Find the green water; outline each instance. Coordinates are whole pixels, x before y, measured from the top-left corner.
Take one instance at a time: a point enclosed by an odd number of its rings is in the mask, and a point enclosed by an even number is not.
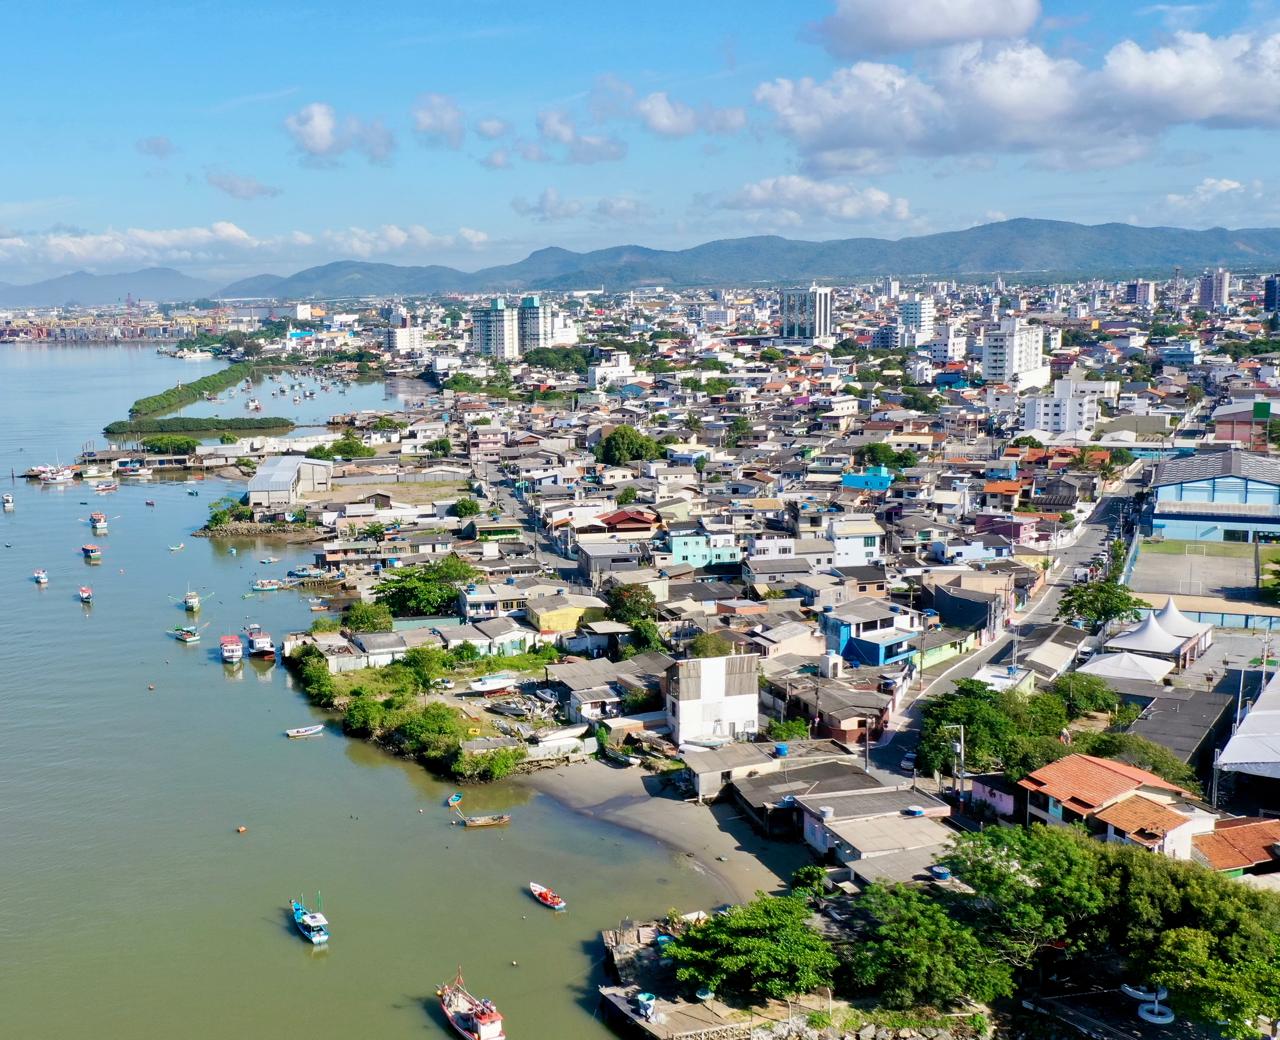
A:
[[[598,932],[621,919],[710,906],[724,896],[713,883],[652,842],[565,812],[551,800],[504,785],[466,791],[471,811],[514,810],[509,829],[466,832],[452,826],[442,803],[450,790],[415,768],[329,730],[322,739],[287,741],[281,730],[323,720],[293,689],[283,668],[250,661],[230,672],[216,660],[217,637],[255,620],[278,636],[311,620],[305,601],[292,592],[242,599],[255,574],[279,574],[305,551],[240,542],[237,553],[191,536],[210,501],[232,485],[209,483],[193,498],[182,484],[155,482],[98,498],[80,488],[46,489],[4,480],[17,496],[17,509],[0,517],[0,631],[0,1037],[129,1040],[279,1036],[400,1038],[447,1036],[431,1000],[436,984],[462,965],[473,988],[497,1000],[513,1039],[610,1036],[594,1016]],[[176,363],[142,348],[0,348],[0,473],[72,455],[136,397],[172,385]],[[332,924],[331,950],[315,952],[293,933],[283,910],[289,896],[318,892]],[[183,647],[164,634],[185,617],[174,601],[189,585],[203,593],[203,642]],[[86,565],[78,550],[91,537],[83,519],[95,508],[112,517],[101,564]],[[524,888],[529,879],[552,884],[571,902],[569,912],[556,916],[532,903]],[[97,601],[82,607],[75,590],[92,583]],[[45,589],[30,581],[37,566],[50,572]]]

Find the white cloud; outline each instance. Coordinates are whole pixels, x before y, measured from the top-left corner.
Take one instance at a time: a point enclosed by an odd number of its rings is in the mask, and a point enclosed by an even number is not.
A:
[[[461,146],[465,133],[464,119],[462,111],[453,99],[443,94],[429,93],[419,97],[412,110],[415,130],[429,143],[441,143],[455,150]]]
[[[901,52],[976,40],[1016,38],[1026,34],[1040,15],[1040,0],[910,0],[896,4],[878,0],[837,0],[837,11],[812,27],[813,36],[830,52],[839,57]]]
[[[509,132],[511,126],[507,121],[497,118],[487,118],[477,121],[474,125],[476,133],[485,139],[493,140],[503,136]]]
[[[512,209],[519,215],[529,217],[541,222],[556,222],[571,219],[582,213],[583,203],[576,199],[563,198],[555,187],[546,187],[536,200],[531,201],[523,197],[513,198],[511,202]]]
[[[161,229],[126,228],[94,232],[79,230],[56,229],[39,233],[0,237],[0,260],[91,267],[133,264],[197,263],[211,261],[256,250],[263,244],[234,223],[219,220],[207,226]]]
[[[473,247],[481,247],[489,241],[489,235],[485,232],[463,226],[458,229],[457,237],[467,244]]]
[[[1185,194],[1166,194],[1165,201],[1170,205],[1177,208],[1198,207],[1206,205],[1223,196],[1241,193],[1245,187],[1243,183],[1232,179],[1206,177]]]
[[[369,229],[353,226],[348,228],[324,231],[323,240],[344,253],[362,258],[403,252],[406,248],[427,249],[453,244],[453,238],[434,234],[421,225],[411,225],[404,227],[394,224],[384,224],[377,228]]]
[[[701,130],[707,133],[732,133],[744,128],[746,121],[746,113],[741,107],[717,108],[708,105],[698,110],[687,104],[670,98],[667,93],[662,91],[652,93],[641,99],[634,106],[635,113],[648,130],[656,134],[667,137],[685,137]]]
[[[539,113],[537,120],[538,131],[543,143],[564,146],[564,160],[569,163],[586,164],[623,159],[627,152],[626,143],[612,136],[599,134],[580,134],[573,119],[562,110],[554,109]],[[531,150],[526,155],[526,159],[536,153]]]
[[[643,221],[654,215],[652,208],[644,202],[628,196],[601,197],[593,208],[591,215],[593,220],[604,223],[622,224]]]
[[[382,163],[388,161],[395,146],[394,136],[379,119],[366,121],[354,116],[340,117],[331,105],[321,102],[312,102],[285,118],[284,125],[296,145],[306,158],[318,162],[331,162],[349,150],[361,153],[372,163]]]
[[[168,158],[176,150],[170,138],[164,135],[157,135],[138,139],[135,143],[136,150],[141,154],[160,159]]]
[[[213,187],[236,199],[249,200],[265,197],[272,197],[280,194],[280,189],[266,184],[251,176],[209,169],[206,173],[206,182]]]
[[[719,205],[723,208],[747,212],[757,219],[792,225],[821,220],[844,222],[873,219],[901,221],[910,219],[910,208],[906,199],[892,196],[881,189],[873,187],[860,188],[850,185],[827,181],[823,182],[797,175],[785,175],[763,179],[744,186],[736,193],[722,200]]]
[[[511,167],[511,157],[509,151],[504,148],[495,148],[480,160],[481,164],[492,169],[505,169]]]

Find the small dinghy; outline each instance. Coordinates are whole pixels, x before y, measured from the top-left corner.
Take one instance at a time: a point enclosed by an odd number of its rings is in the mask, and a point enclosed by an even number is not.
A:
[[[568,902],[551,889],[534,882],[530,882],[529,888],[534,898],[543,905],[557,912],[565,910]]]
[[[308,737],[321,734],[324,729],[324,725],[314,725],[290,729],[285,730],[285,735],[289,738],[297,738]]]

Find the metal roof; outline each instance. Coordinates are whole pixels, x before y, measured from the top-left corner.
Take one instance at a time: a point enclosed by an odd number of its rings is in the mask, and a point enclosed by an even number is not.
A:
[[[1233,450],[1224,452],[1205,452],[1182,458],[1174,458],[1162,461],[1157,469],[1151,486],[1157,487],[1228,476],[1239,477],[1264,483],[1280,485],[1280,461],[1252,453]]]

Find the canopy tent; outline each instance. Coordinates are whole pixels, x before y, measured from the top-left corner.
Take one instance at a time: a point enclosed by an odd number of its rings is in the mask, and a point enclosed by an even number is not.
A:
[[[1174,668],[1174,664],[1169,661],[1127,652],[1120,652],[1097,655],[1076,670],[1080,673],[1094,675],[1098,677],[1158,683]]]
[[[1265,777],[1280,779],[1280,671],[1270,680],[1221,753],[1218,764],[1222,769]]]
[[[1213,626],[1208,623],[1194,621],[1186,617],[1180,610],[1171,596],[1169,596],[1164,607],[1154,613],[1154,617],[1165,632],[1185,639],[1194,637],[1202,641],[1211,642],[1211,635]]]
[[[1176,655],[1187,639],[1167,632],[1156,619],[1155,614],[1151,613],[1134,627],[1108,640],[1104,646],[1108,649],[1124,650],[1161,655]]]

